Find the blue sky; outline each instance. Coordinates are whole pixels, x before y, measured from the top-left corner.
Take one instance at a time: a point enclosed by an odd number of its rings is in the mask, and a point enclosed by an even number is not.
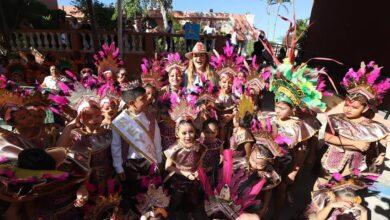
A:
[[[277,11],[277,7],[276,5],[268,7],[265,0],[191,0],[173,0],[173,10],[191,11],[206,12],[212,9],[216,12],[241,13],[250,13],[255,15],[255,26],[265,31],[269,39],[272,40],[274,35],[275,15]],[[313,0],[296,0],[296,15],[297,19],[306,18],[310,18],[311,9],[313,4]],[[276,23],[275,40],[278,41],[286,32],[288,25],[289,24],[278,18]],[[288,13],[284,7],[280,7],[279,14],[286,16],[291,17],[292,5],[288,3],[284,5],[288,8]],[[59,5],[69,5],[72,0],[58,0]],[[106,4],[115,2],[115,0],[99,0]]]

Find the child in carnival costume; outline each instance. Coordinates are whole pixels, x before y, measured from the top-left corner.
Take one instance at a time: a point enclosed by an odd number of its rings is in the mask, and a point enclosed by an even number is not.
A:
[[[158,99],[157,91],[160,91],[163,86],[163,78],[165,74],[164,65],[164,61],[157,58],[157,53],[154,58],[155,59],[149,60],[144,57],[141,67],[142,72],[141,75],[142,85],[146,91],[146,99],[148,107],[147,110],[149,113],[157,115],[158,113],[157,99]]]
[[[380,123],[370,119],[370,114],[375,113],[384,96],[390,87],[390,78],[377,82],[381,69],[373,61],[368,64],[362,63],[358,71],[355,71],[351,68],[346,74],[342,82],[342,84],[347,91],[347,95],[342,113],[329,116],[327,130],[325,134],[325,138],[328,148],[321,161],[324,169],[323,177],[327,178],[333,173],[338,172],[343,175],[348,175],[356,171],[367,171],[379,173],[385,157],[385,150],[389,143],[388,138],[389,128]]]
[[[98,52],[98,53],[94,55],[95,64],[98,70],[98,78],[100,85],[99,94],[104,94],[109,91],[112,93],[117,93],[121,90],[118,84],[117,79],[117,75],[120,69],[124,63],[120,57],[119,48],[115,47],[115,43],[113,41],[110,45],[104,44],[102,46],[102,50]]]
[[[182,62],[179,53],[173,54],[168,54],[165,64],[165,70],[168,76],[168,84],[162,87],[158,95],[158,101],[159,113],[158,118],[159,124],[161,131],[162,141],[162,145],[164,150],[166,149],[176,141],[175,128],[175,123],[169,115],[169,109],[173,108],[183,100],[185,100],[186,94],[186,90],[183,84],[183,76],[185,67],[183,62]]]
[[[234,53],[233,50],[234,48],[228,43],[225,44],[227,45],[223,48],[224,54],[220,55],[215,51],[215,56],[212,56],[210,64],[214,67],[216,73],[219,77],[219,92],[217,96],[216,103],[217,113],[220,120],[220,135],[221,139],[227,143],[232,133],[232,129],[221,129],[224,128],[232,128],[233,110],[240,97],[236,95],[236,90],[240,89],[240,96],[243,90],[244,82],[238,83],[237,78],[238,80],[239,75],[243,75],[245,73],[242,73],[243,62],[245,58]]]
[[[102,122],[104,118],[99,104],[100,100],[96,90],[87,89],[77,82],[74,86],[74,91],[70,91],[69,102],[71,107],[77,111],[77,116],[74,121],[67,125],[58,142],[58,146],[63,146],[68,149],[72,150],[83,149],[91,149],[91,158],[89,164],[91,168],[91,173],[89,178],[84,187],[86,195],[78,203],[78,207],[84,206],[87,216],[91,217],[96,214],[96,209],[100,196],[103,197],[108,196],[114,193],[114,181],[112,178],[114,174],[112,165],[111,148],[112,135],[111,130],[102,126]]]
[[[171,197],[171,201],[168,208],[169,214],[169,218],[178,219],[187,219],[192,217],[194,219],[208,219],[204,209],[204,193],[202,187],[201,177],[206,176],[202,168],[202,161],[205,151],[205,147],[196,141],[196,130],[193,121],[196,116],[196,112],[194,106],[185,101],[183,101],[170,112],[172,118],[176,123],[176,134],[178,138],[177,142],[164,151],[164,153],[167,159],[165,165],[166,172],[169,172],[168,176],[169,180],[166,184],[170,191]]]
[[[218,136],[219,131],[218,122],[216,119],[210,118],[203,123],[201,135],[198,142],[202,144],[206,147],[205,153],[202,164],[203,168],[205,171],[207,176],[211,182],[213,187],[216,181],[218,174],[218,168],[221,161],[221,157],[223,149],[223,141],[220,140]]]
[[[288,145],[289,150],[288,157],[281,157],[285,164],[280,167],[283,181],[278,187],[279,195],[276,204],[276,210],[282,207],[285,199],[286,191],[287,186],[292,184],[303,165],[310,145],[315,146],[312,142],[320,127],[320,123],[314,116],[314,112],[322,112],[326,110],[326,105],[322,100],[323,93],[320,89],[320,76],[325,71],[308,67],[307,63],[303,63],[297,66],[295,64],[295,54],[296,40],[293,36],[290,46],[290,50],[286,58],[280,63],[275,55],[271,46],[267,44],[265,49],[271,54],[276,66],[272,71],[272,76],[269,90],[275,93],[275,112],[268,113],[262,112],[258,112],[258,119],[261,120],[268,117],[271,123],[277,125],[278,132],[291,140]],[[295,36],[296,24],[291,24],[287,34]],[[303,112],[310,113],[301,118],[299,114]],[[292,156],[292,161],[288,158]]]
[[[317,190],[313,191],[311,194],[312,201],[305,213],[305,217],[308,219],[327,219],[331,220],[336,219],[349,219],[364,220],[368,219],[368,209],[362,205],[362,199],[359,195],[359,192],[370,186],[378,178],[378,174],[360,173],[355,173],[347,176],[343,176],[339,173],[334,173],[329,181],[319,185]]]
[[[257,213],[261,219],[263,217],[267,214],[273,189],[281,183],[281,175],[276,172],[278,165],[278,158],[284,157],[287,152],[286,146],[290,141],[290,139],[278,133],[276,126],[271,124],[268,118],[267,120],[261,121],[254,119],[251,126],[251,131],[255,140],[249,158],[249,168],[251,172],[249,179],[255,180],[258,178],[266,180],[262,189],[263,192],[259,198],[262,202],[261,206],[255,207],[253,211]]]
[[[136,210],[135,204],[136,194],[139,192],[141,177],[150,174],[151,169],[155,175],[159,175],[159,171],[161,171],[162,155],[160,130],[155,117],[146,111],[147,106],[145,90],[138,81],[134,81],[129,84],[129,89],[122,92],[122,100],[126,103],[127,109],[124,109],[113,121],[111,125],[113,138],[111,145],[111,150],[113,158],[113,165],[122,185],[121,200],[116,215],[118,217],[125,217],[129,213]]]

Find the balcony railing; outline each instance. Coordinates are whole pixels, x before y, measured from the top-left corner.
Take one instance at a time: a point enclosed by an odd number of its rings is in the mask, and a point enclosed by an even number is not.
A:
[[[44,52],[67,52],[78,51],[82,53],[90,53],[96,51],[94,47],[91,31],[83,30],[40,30],[35,29],[31,30],[18,30],[11,33],[11,37],[10,44],[13,51],[28,50],[32,47]],[[171,52],[176,51],[181,52],[185,52],[186,48],[186,42],[183,34],[151,33],[141,33],[126,31],[123,32],[123,50],[124,54],[152,54],[156,52],[162,52],[166,51]],[[226,39],[224,36],[216,35],[212,36],[206,35],[201,35],[200,38],[204,43],[208,43],[210,50],[215,49],[220,50],[223,46]],[[97,31],[99,45],[106,43],[110,43],[114,40],[118,46],[117,33],[113,31]]]

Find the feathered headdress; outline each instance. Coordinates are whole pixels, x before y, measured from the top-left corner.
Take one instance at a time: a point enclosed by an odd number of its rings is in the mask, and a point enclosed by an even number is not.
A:
[[[297,25],[295,21],[295,10],[293,15],[294,21],[291,21],[287,18],[280,16],[283,20],[290,22],[289,28],[286,34],[286,40],[285,44],[288,49],[287,57],[283,60],[283,64],[279,61],[270,43],[264,40],[261,41],[264,47],[271,56],[277,68],[274,69],[270,87],[270,91],[275,92],[275,101],[283,101],[300,108],[308,108],[315,111],[326,111],[326,104],[321,100],[323,95],[317,86],[319,83],[319,78],[320,74],[328,76],[323,69],[318,70],[309,68],[305,62],[298,66],[294,66],[295,60],[295,51],[298,40],[301,36],[296,37]],[[339,62],[328,58],[312,58],[315,59],[333,61],[340,64]]]
[[[247,113],[248,115],[248,113],[252,115],[254,112],[254,107],[255,107],[253,102],[246,94],[242,95],[237,107],[238,113],[239,118],[244,118]]]
[[[152,208],[167,208],[169,204],[170,200],[170,198],[166,193],[161,186],[157,188],[152,184],[150,184],[147,191],[145,194],[141,194],[137,196],[138,203],[137,207],[139,211],[143,214],[147,212]]]
[[[119,69],[119,68],[123,66],[123,61],[120,57],[119,48],[115,47],[115,43],[113,41],[110,45],[106,44],[102,44],[102,50],[98,52],[98,53],[94,55],[95,64],[98,70],[98,73],[101,74],[106,71],[110,70],[115,74]]]
[[[345,189],[349,189],[354,191],[363,189],[372,186],[377,180],[380,175],[375,173],[362,173],[358,171],[355,170],[351,175],[343,176],[339,173],[333,173],[331,178],[328,182],[324,184],[321,184],[317,187],[321,190],[322,189],[329,189],[333,191],[337,191]]]
[[[304,63],[297,67],[293,67],[288,58],[285,58],[283,64],[278,65],[276,69],[274,70],[273,77],[271,81],[270,91],[273,91],[275,94],[275,101],[279,102],[283,101],[300,108],[308,108],[315,111],[326,111],[326,104],[322,100],[322,93],[317,90],[318,79],[319,77],[319,72],[315,70],[310,68]]]
[[[205,101],[212,102],[213,104],[216,100],[217,92],[218,92],[217,88],[213,83],[212,81],[206,80],[203,85],[204,86],[192,86],[190,90],[191,90],[191,93],[187,95],[187,99],[190,103],[194,103],[197,105]]]
[[[260,202],[257,197],[266,182],[265,178],[254,181],[248,181],[249,176],[243,167],[242,169],[235,170],[233,175],[233,150],[224,150],[223,155],[224,160],[222,169],[219,176],[217,185],[213,191],[207,179],[207,176],[201,178],[205,178],[203,186],[206,193],[211,197],[205,206],[206,211],[208,215],[212,215],[216,213],[222,212],[227,219],[235,219],[249,207],[253,205],[257,206]]]
[[[267,80],[269,79],[271,75],[271,71],[268,69],[264,70],[263,72],[259,72],[259,66],[256,62],[256,56],[257,55],[253,56],[251,65],[249,65],[244,59],[244,65],[247,70],[248,74],[246,78],[247,80],[245,86],[247,91],[247,93],[249,89],[253,89],[257,95],[262,90],[268,86]]]
[[[45,108],[49,106],[49,102],[46,96],[39,92],[33,92],[33,93],[25,91],[9,91],[5,89],[0,89],[0,111],[1,117],[2,117],[7,121],[12,118],[11,117],[11,112],[16,110],[20,108],[20,107],[33,106],[41,106]]]
[[[77,82],[74,86],[74,91],[70,91],[70,95],[68,98],[70,107],[75,110],[79,113],[86,107],[90,107],[89,104],[90,101],[96,102],[98,104],[100,99],[96,91],[88,88],[86,88],[81,84]]]
[[[265,157],[263,159],[272,160],[276,158],[276,157],[280,157],[284,156],[287,152],[281,145],[285,144],[289,145],[291,143],[291,139],[278,133],[278,131],[275,125],[272,125],[269,118],[266,118],[265,121],[259,121],[255,119],[252,121],[251,130],[254,137],[256,141],[256,144],[267,149],[272,154],[268,154],[268,151],[260,155]]]
[[[353,96],[359,94],[360,94],[367,98],[369,106],[375,110],[378,105],[382,102],[384,96],[390,88],[390,78],[385,79],[376,83],[376,82],[380,76],[380,72],[382,67],[378,67],[373,60],[367,66],[363,61],[359,70],[355,72],[351,67],[346,74],[341,84],[348,92],[349,96]]]
[[[157,54],[154,59],[150,60],[149,60],[145,58],[144,57],[143,62],[141,65],[142,75],[141,73],[141,78],[143,85],[145,85],[149,84],[157,88],[158,89],[162,87],[163,85],[162,78],[164,75],[164,64],[162,60],[157,59]]]
[[[15,106],[39,105],[47,106],[49,104],[46,98],[43,94],[39,92],[29,93],[30,94],[24,93],[24,94],[20,92],[12,92],[4,89],[0,89],[0,106],[10,105]]]
[[[210,63],[214,68],[217,74],[221,77],[227,76],[234,77],[238,75],[242,68],[244,63],[245,57],[241,56],[237,55],[239,54],[234,53],[234,47],[232,46],[227,42],[226,41],[226,46],[223,48],[224,54],[220,55],[217,51],[213,50],[215,55],[211,56],[211,60]]]
[[[182,61],[179,53],[171,53],[167,55],[165,67],[165,71],[169,73],[173,68],[177,68],[184,72],[185,68],[185,64]]]
[[[170,111],[170,115],[173,121],[177,122],[176,123],[180,122],[180,120],[186,119],[195,120],[197,113],[195,106],[191,105],[191,104],[184,100],[183,100]]]

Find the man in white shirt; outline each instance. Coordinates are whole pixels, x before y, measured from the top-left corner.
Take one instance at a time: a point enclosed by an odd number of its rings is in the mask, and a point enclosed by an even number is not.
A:
[[[43,82],[41,85],[42,88],[45,88],[50,89],[55,91],[59,91],[60,89],[59,82],[63,82],[66,81],[66,77],[60,75],[56,68],[57,67],[53,65],[51,66],[50,67],[50,75],[45,77]]]
[[[128,108],[115,118],[112,127],[113,140],[112,138],[111,150],[113,161],[113,165],[122,183],[122,189],[119,215],[123,214],[122,212],[129,209],[135,202],[135,196],[139,190],[140,185],[139,180],[141,176],[148,175],[153,161],[159,165],[162,161],[161,137],[159,128],[155,118],[146,112],[147,107],[146,103],[145,88],[138,86],[122,93],[122,100],[127,103]],[[126,126],[128,130],[123,130]],[[127,136],[125,131],[129,132]],[[129,126],[132,122],[134,124]]]
[[[211,36],[215,34],[215,32],[216,32],[214,27],[213,26],[212,22],[210,22],[210,25],[206,25],[204,28],[203,34]],[[212,41],[214,40],[210,39],[206,39],[206,45],[207,51],[210,51],[212,47]]]

